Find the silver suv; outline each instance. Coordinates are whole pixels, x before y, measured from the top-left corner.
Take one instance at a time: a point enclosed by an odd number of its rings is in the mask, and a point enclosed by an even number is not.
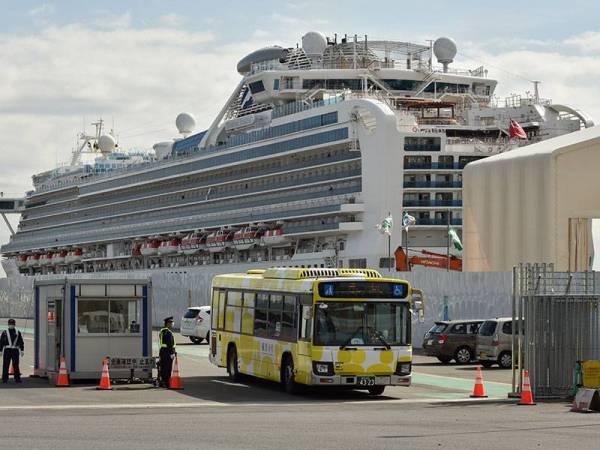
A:
[[[510,368],[512,365],[512,318],[497,318],[495,319],[487,320],[480,326],[477,337],[476,354],[482,366],[488,368],[497,363],[502,368]]]

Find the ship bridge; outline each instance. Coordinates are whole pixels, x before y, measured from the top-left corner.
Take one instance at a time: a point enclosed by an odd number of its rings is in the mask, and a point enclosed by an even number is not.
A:
[[[10,223],[6,217],[6,214],[20,214],[24,211],[25,207],[25,198],[20,198],[4,197],[2,193],[0,193],[0,213],[12,235],[14,235],[14,231]]]

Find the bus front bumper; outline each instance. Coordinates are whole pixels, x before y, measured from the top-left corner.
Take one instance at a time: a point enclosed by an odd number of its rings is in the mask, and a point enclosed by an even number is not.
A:
[[[351,386],[360,389],[362,388],[367,389],[371,386],[377,385],[392,386],[410,386],[411,382],[411,375],[388,375],[384,376],[374,375],[345,375],[323,376],[312,374],[312,385],[331,386]]]

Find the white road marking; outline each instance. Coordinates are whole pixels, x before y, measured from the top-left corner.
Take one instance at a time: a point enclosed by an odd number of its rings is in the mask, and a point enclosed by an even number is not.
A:
[[[228,382],[220,380],[211,380],[212,382],[219,383],[226,385],[240,387],[249,388],[249,386],[244,384]]]
[[[255,403],[257,402],[239,403],[201,402],[179,403],[140,403],[118,404],[78,404],[44,405],[0,406],[0,412],[9,411],[40,410],[105,410],[128,409],[176,408],[229,407],[260,407],[264,406],[275,407],[322,406],[333,406],[341,404],[426,404],[453,403],[515,403],[517,399],[495,398],[489,398],[485,399],[399,399],[389,400],[385,399],[377,400],[362,400],[339,402],[272,402]]]
[[[470,381],[470,379],[466,378],[456,377],[441,375],[437,375],[425,372],[415,371],[412,372],[417,374],[439,378],[450,379],[462,381]],[[505,386],[513,386],[509,383],[507,383],[492,381],[486,381],[484,376],[484,382],[487,384],[493,384]]]

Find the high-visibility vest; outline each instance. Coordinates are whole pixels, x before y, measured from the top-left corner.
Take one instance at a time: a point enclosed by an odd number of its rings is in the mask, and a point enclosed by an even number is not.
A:
[[[167,344],[163,342],[163,332],[168,331],[169,333],[170,331],[173,336],[173,348],[176,348],[176,344],[175,337],[171,331],[167,328],[164,328],[160,330],[159,335],[159,344],[160,348],[167,348]]]
[[[18,349],[17,343],[21,334],[20,332],[15,330],[16,337],[14,342],[12,341],[11,336],[9,330],[6,330],[5,333],[6,333],[9,344],[8,346],[5,346],[5,348],[16,349]]]

